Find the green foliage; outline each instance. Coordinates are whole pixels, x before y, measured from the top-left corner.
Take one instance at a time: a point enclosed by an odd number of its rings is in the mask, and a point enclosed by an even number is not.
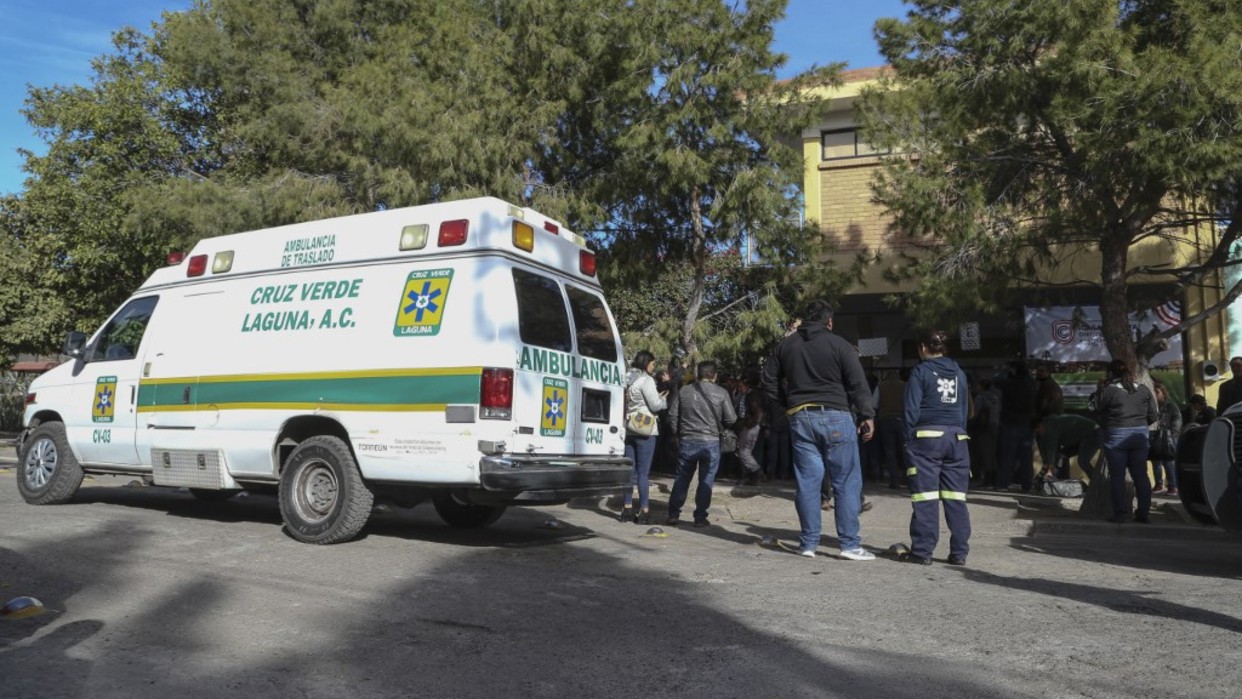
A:
[[[143,50],[141,37],[131,31],[122,31],[115,36],[116,54],[94,60],[94,86],[33,88],[27,101],[27,117],[50,144],[47,157],[26,156],[26,169],[31,175],[25,194],[0,202],[0,222],[4,223],[5,296],[0,306],[0,351],[7,355],[22,351],[40,351],[59,346],[63,333],[75,319],[97,324],[167,253],[158,231],[129,230],[123,222],[138,190],[175,172],[179,145],[160,120],[158,99],[150,90],[156,68]]]
[[[7,432],[16,432],[20,430],[25,409],[25,398],[31,379],[29,375],[10,373],[6,371],[0,371],[0,431]]]
[[[1014,3],[1003,0],[915,1],[906,20],[883,20],[876,26],[881,50],[896,72],[889,85],[866,96],[861,112],[871,142],[917,156],[890,160],[875,189],[877,198],[893,214],[896,229],[928,247],[926,254],[906,260],[906,276],[918,284],[908,303],[919,321],[942,319],[973,308],[988,309],[1005,300],[998,290],[1046,280],[1089,244],[1098,247],[1102,260],[1099,276],[1074,281],[1099,286],[1106,337],[1114,357],[1146,360],[1125,331],[1128,306],[1137,302],[1129,287],[1135,275],[1143,272],[1182,287],[1205,283],[1205,275],[1228,263],[1228,249],[1239,233],[1242,129],[1242,8],[1223,0],[1084,0],[1080,2]],[[1199,251],[1208,264],[1188,269],[1165,265],[1142,270],[1129,267],[1127,253],[1139,240],[1176,237],[1189,225],[1222,226],[1221,242]]]
[[[803,88],[832,80],[836,69],[815,69],[789,83],[778,84],[774,73],[786,59],[771,50],[772,26],[784,13],[785,0],[752,0],[743,7],[712,0],[665,0],[638,4],[652,45],[654,83],[634,109],[618,139],[617,177],[627,196],[616,201],[616,223],[601,236],[618,271],[611,288],[650,284],[669,262],[684,265],[691,278],[688,297],[676,304],[681,332],[675,343],[693,356],[699,354],[699,337],[714,327],[697,325],[709,292],[710,269],[721,250],[738,249],[744,235],[760,250],[762,263],[783,267],[815,260],[807,254],[815,231],[795,225],[802,204],[794,194],[802,174],[802,157],[797,145],[786,140],[812,122],[824,104]]]
[[[693,269],[692,299],[678,310],[684,326],[680,345],[728,324],[695,328],[710,256],[735,246],[744,233],[759,244],[768,272],[732,280],[718,291],[717,309],[770,283],[785,290],[792,283],[788,265],[809,260],[810,233],[793,224],[801,162],[797,148],[781,141],[810,121],[820,103],[800,97],[806,81],[827,79],[822,70],[778,86],[773,74],[784,58],[771,52],[772,23],[782,14],[785,0],[754,0],[741,10],[719,0],[633,2],[629,0],[330,0],[200,0],[185,12],[169,13],[146,34],[127,28],[116,35],[114,53],[98,58],[92,85],[33,89],[25,113],[50,145],[45,156],[26,154],[27,186],[23,194],[0,202],[5,291],[0,292],[0,355],[56,348],[65,329],[96,327],[172,250],[185,249],[204,237],[352,213],[482,195],[496,196],[538,208],[608,246],[615,290],[652,277],[653,257]]]
[[[694,330],[700,358],[709,358],[717,362],[722,369],[734,373],[757,365],[779,338],[789,315],[790,291],[768,280],[772,270],[742,265],[739,255],[726,253],[712,256],[705,282],[705,300]],[[644,349],[655,353],[662,365],[680,349],[685,349],[682,340],[683,322],[695,288],[694,269],[687,264],[659,264],[657,274],[648,281],[628,286],[610,286],[609,301],[619,324],[627,356]]]

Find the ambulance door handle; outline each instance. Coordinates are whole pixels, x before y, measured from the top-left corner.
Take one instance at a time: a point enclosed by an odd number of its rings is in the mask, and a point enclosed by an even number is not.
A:
[[[130,389],[131,389],[130,394],[130,401],[131,407],[135,402],[135,396],[136,386],[131,384]]]
[[[191,386],[186,386],[183,391],[183,404],[189,404],[191,397]]]

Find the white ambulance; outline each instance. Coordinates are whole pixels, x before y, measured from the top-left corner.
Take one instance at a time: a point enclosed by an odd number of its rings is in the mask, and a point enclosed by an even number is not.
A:
[[[579,237],[541,214],[490,197],[377,212],[205,239],[174,266],[159,269],[92,337],[70,332],[64,352],[72,359],[38,378],[30,387],[19,446],[18,490],[29,504],[56,504],[73,498],[86,473],[140,475],[157,485],[185,487],[199,499],[224,499],[244,490],[276,492],[286,529],[299,541],[324,544],[350,540],[365,526],[376,497],[410,506],[429,496],[443,519],[453,526],[486,526],[510,504],[546,504],[623,491],[630,483],[631,463],[623,454],[623,359],[615,324],[596,277],[596,258]]]

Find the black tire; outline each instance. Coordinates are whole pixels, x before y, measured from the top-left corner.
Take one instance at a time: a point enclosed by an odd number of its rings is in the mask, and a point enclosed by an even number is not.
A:
[[[354,457],[344,441],[336,437],[319,436],[306,439],[294,449],[285,464],[279,484],[279,504],[285,526],[292,537],[302,542],[323,545],[343,542],[354,538],[364,527],[371,513],[374,497],[362,479]]]
[[[506,510],[506,506],[488,506],[471,504],[462,502],[450,493],[444,493],[433,496],[433,505],[438,514],[448,525],[459,528],[481,528],[489,526],[498,520]]]
[[[239,490],[224,490],[200,488],[189,488],[189,492],[195,499],[206,502],[217,502],[229,500],[240,492]]]
[[[84,474],[68,444],[63,422],[47,422],[35,428],[25,441],[19,456],[17,480],[18,490],[27,503],[38,505],[50,505],[66,503],[74,497],[83,480]]]

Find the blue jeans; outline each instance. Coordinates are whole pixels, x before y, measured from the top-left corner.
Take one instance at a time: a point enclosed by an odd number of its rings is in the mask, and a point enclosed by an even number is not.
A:
[[[769,477],[775,481],[787,477],[791,460],[790,447],[790,432],[786,429],[774,429],[770,428],[765,459]]]
[[[633,461],[631,488],[625,493],[623,501],[625,507],[631,507],[633,500],[633,491],[636,486],[639,492],[639,503],[640,509],[646,511],[649,507],[649,477],[658,438],[654,435],[649,436],[627,435],[625,442],[624,456]]]
[[[899,486],[906,470],[902,467],[906,457],[903,452],[904,431],[902,418],[889,418],[878,419],[876,429],[878,438],[881,443],[888,485],[892,487]]]
[[[696,442],[682,440],[679,449],[677,471],[668,506],[668,517],[677,519],[687,498],[691,478],[698,472],[698,483],[695,495],[696,508],[694,514],[695,521],[702,521],[707,519],[712,497],[712,489],[720,461],[720,441]]]
[[[1126,497],[1125,482],[1125,475],[1128,471],[1134,483],[1138,502],[1135,516],[1145,516],[1149,513],[1151,501],[1151,485],[1147,475],[1148,441],[1148,430],[1146,426],[1121,428],[1110,428],[1104,431],[1103,449],[1108,466],[1114,517],[1123,517],[1129,512],[1130,503]]]
[[[855,422],[851,413],[837,410],[802,410],[791,416],[790,421],[796,488],[795,504],[800,523],[800,545],[802,549],[814,550],[818,547],[822,530],[821,490],[826,471],[833,487],[835,524],[840,547],[843,551],[861,546],[859,521],[862,482]]]
[[[1033,446],[1034,438],[1033,431],[1029,426],[1011,425],[1001,425],[999,439],[999,459],[996,483],[997,488],[1003,490],[1008,488],[1011,483],[1016,469],[1019,482],[1023,492],[1029,492],[1032,486],[1033,476]]]
[[[1166,484],[1164,478],[1167,478],[1167,484],[1170,489],[1177,489],[1178,485],[1176,469],[1176,462],[1173,458],[1166,460],[1152,460],[1153,472],[1157,487]]]

